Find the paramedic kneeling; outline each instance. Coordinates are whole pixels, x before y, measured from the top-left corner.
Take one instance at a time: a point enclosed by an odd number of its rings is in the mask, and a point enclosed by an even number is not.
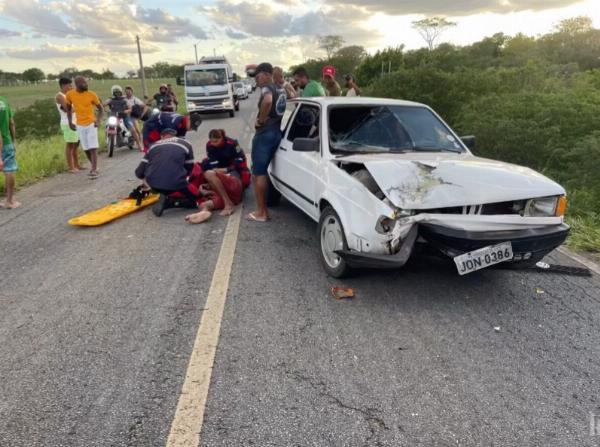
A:
[[[179,192],[192,203],[196,203],[199,193],[197,187],[189,183],[187,179],[194,165],[194,157],[191,144],[184,139],[176,137],[177,129],[167,128],[162,130],[160,140],[151,146],[136,169],[134,174],[140,179],[145,180],[152,189],[160,193],[159,201],[153,206],[152,210],[157,217],[162,215],[168,200],[168,194]]]

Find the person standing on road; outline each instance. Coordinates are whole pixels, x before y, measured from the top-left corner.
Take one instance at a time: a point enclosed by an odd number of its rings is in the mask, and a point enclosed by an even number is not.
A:
[[[321,84],[313,80],[310,80],[307,70],[303,67],[298,67],[293,73],[293,75],[297,84],[302,90],[301,97],[309,97],[326,96],[325,90]]]
[[[280,143],[282,136],[280,127],[282,118],[286,108],[286,95],[284,90],[276,86],[273,82],[273,66],[269,63],[262,63],[257,66],[255,78],[261,91],[258,107],[258,113],[255,125],[255,134],[252,141],[252,165],[253,183],[257,206],[257,210],[248,214],[246,218],[253,221],[266,222],[269,218],[266,202],[266,196],[268,184],[268,167]]]
[[[135,140],[139,150],[143,152],[143,148],[141,140],[141,134],[137,124],[137,119],[130,112],[125,121],[126,125],[131,131]],[[134,95],[133,88],[130,86],[125,86],[125,98],[129,111],[133,110],[133,106],[137,105],[143,107],[145,106],[145,103]]]
[[[327,93],[327,96],[341,96],[341,88],[339,84],[335,79],[336,71],[334,65],[325,65],[322,70],[322,83]]]
[[[177,97],[170,83],[167,84],[167,91],[170,95],[172,100],[172,102],[174,105],[174,111],[176,111],[178,107],[178,102]]]
[[[345,85],[348,90],[347,91],[346,96],[351,97],[356,96],[360,96],[361,92],[359,88],[356,83],[356,81],[353,75],[352,74],[348,74],[346,75],[345,76]]]
[[[78,157],[79,137],[76,131],[74,131],[70,128],[67,113],[68,107],[66,99],[66,94],[73,89],[72,80],[68,78],[59,78],[59,84],[60,90],[55,97],[55,101],[60,117],[60,125],[65,143],[65,154],[69,170],[72,173],[76,173],[82,170],[82,168],[79,164]],[[76,122],[76,116],[72,119]]]
[[[98,128],[102,117],[103,109],[101,101],[96,93],[88,90],[87,80],[82,76],[75,77],[75,89],[69,91],[66,95],[68,123],[70,128],[77,131],[83,149],[91,165],[90,171],[88,175],[90,179],[95,179],[99,176],[97,154],[99,148],[98,137]],[[75,126],[73,118],[76,113],[76,124]],[[97,111],[97,115],[94,114],[94,107]]]
[[[0,208],[13,209],[18,207],[22,204],[14,199],[15,179],[15,174],[18,168],[15,156],[16,148],[16,129],[12,111],[6,98],[0,95],[0,146],[1,152],[0,167],[3,171],[5,178],[5,200],[0,203]]]
[[[273,68],[273,80],[276,85],[280,88],[284,89],[287,99],[292,99],[297,97],[297,93],[290,83],[285,80],[283,70],[281,67],[277,66]]]

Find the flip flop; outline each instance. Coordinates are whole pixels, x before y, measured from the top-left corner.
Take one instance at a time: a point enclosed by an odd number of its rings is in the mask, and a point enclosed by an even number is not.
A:
[[[245,219],[249,221],[260,222],[266,222],[271,219],[270,218],[269,216],[265,219],[261,219],[257,218],[254,212],[249,212],[245,217]]]

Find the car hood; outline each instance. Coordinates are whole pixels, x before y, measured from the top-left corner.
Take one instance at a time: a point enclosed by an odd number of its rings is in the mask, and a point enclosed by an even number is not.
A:
[[[390,154],[354,155],[343,159],[364,164],[388,199],[396,206],[403,209],[431,209],[501,202],[566,194],[560,185],[532,169],[493,160],[476,157],[469,154]]]

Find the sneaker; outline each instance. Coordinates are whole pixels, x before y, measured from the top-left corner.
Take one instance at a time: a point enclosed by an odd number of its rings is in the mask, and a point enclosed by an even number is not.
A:
[[[160,194],[158,201],[152,206],[152,210],[154,214],[158,217],[162,215],[167,203],[168,198],[165,194]]]

